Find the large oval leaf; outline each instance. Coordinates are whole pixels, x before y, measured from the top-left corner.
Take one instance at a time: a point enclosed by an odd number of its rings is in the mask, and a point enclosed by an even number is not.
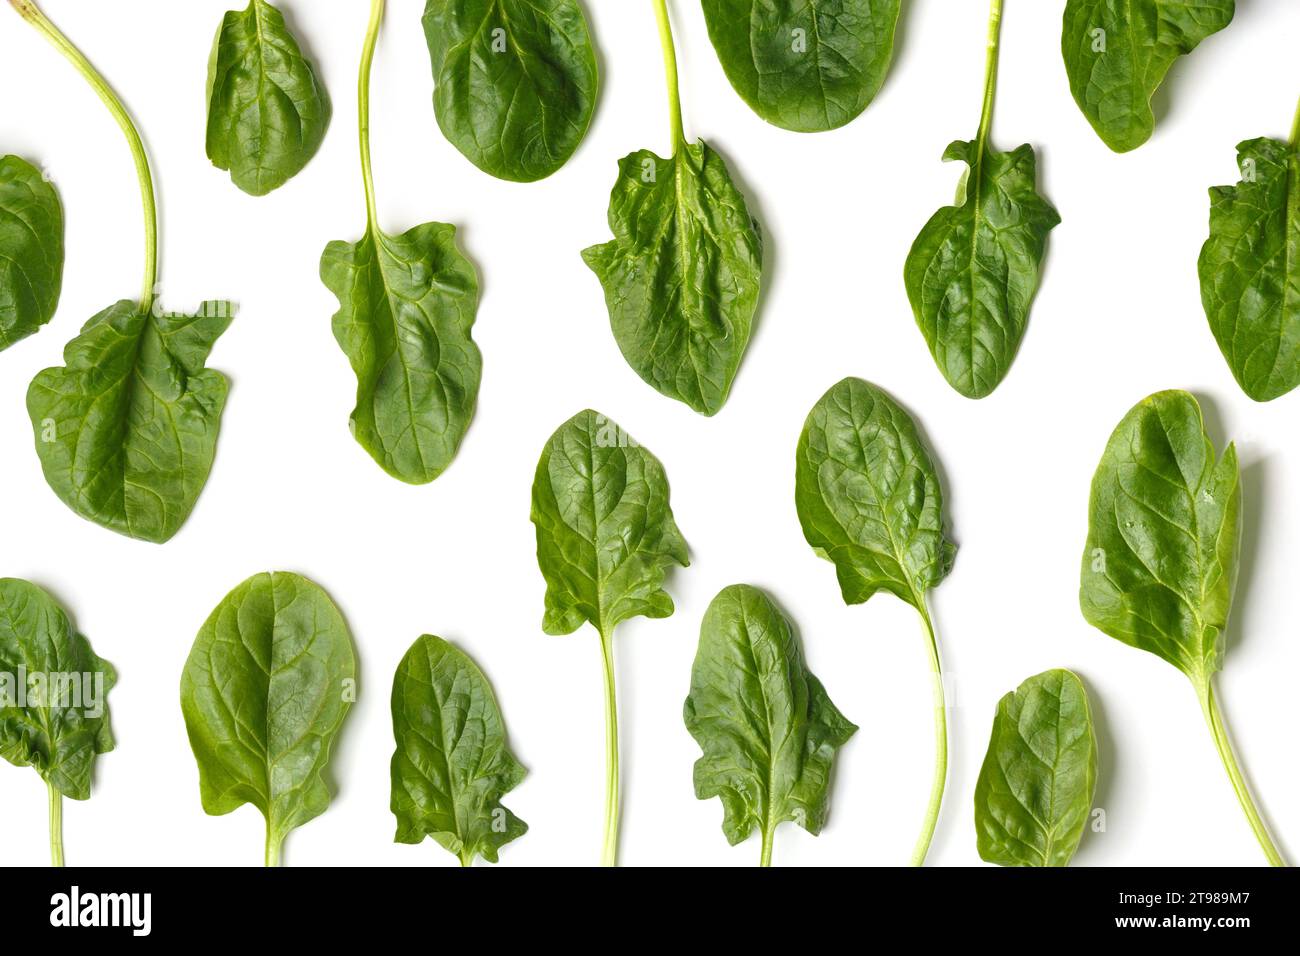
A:
[[[890,65],[901,0],[702,0],[709,36],[730,82],[743,99],[764,120],[787,129],[806,132],[830,130],[848,123],[867,107],[880,88]]]
[[[419,844],[427,835],[459,858],[464,866],[471,865],[476,854],[495,864],[501,846],[525,834],[528,826],[500,803],[501,797],[522,782],[526,772],[508,749],[503,719],[487,678],[464,652],[437,636],[423,635],[407,650],[394,675],[391,708],[396,748],[391,763],[391,809],[397,819],[396,842]]]
[[[80,516],[123,534],[154,542],[168,541],[188,518],[210,472],[229,383],[220,372],[204,367],[209,353],[234,316],[229,302],[206,301],[195,316],[141,311],[136,302],[122,300],[92,318],[64,351],[65,366],[40,371],[27,390],[27,406],[45,479],[61,500]]]
[[[557,171],[577,149],[589,126],[595,106],[598,82],[596,60],[586,20],[578,0],[429,0],[422,18],[435,78],[434,102],[436,119],[445,137],[478,168],[502,179],[525,182],[539,180]]]
[[[62,206],[56,191],[38,169],[17,156],[7,155],[0,159],[0,351],[38,330],[52,318],[60,295],[64,260],[64,220]]]
[[[1074,855],[1089,819],[1097,776],[1096,744],[1086,689],[1071,671],[1056,669],[1033,676],[999,701],[987,753],[978,778],[975,793],[975,820],[978,852],[983,860],[1005,866],[1067,866]]]

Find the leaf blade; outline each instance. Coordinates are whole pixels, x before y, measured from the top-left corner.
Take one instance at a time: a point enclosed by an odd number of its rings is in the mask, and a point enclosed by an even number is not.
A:
[[[60,296],[64,262],[64,218],[62,205],[57,192],[36,167],[14,155],[0,156],[0,352],[37,331],[52,319]]]

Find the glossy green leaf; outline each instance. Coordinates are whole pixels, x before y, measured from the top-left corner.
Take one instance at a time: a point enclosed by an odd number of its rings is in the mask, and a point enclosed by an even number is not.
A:
[[[829,807],[831,769],[837,751],[858,729],[837,710],[819,680],[808,669],[790,623],[763,591],[747,585],[733,585],[718,593],[705,613],[684,711],[686,727],[704,752],[694,765],[694,788],[699,800],[720,797],[724,810],[723,830],[732,846],[743,841],[757,828],[763,839],[763,863],[769,863],[774,832],[783,821],[795,821],[814,836],[822,830]]]
[[[978,852],[984,861],[1005,866],[1067,866],[1073,857],[1089,819],[1097,777],[1097,751],[1087,694],[1082,682],[1070,671],[1055,669],[1031,677],[999,701],[988,749],[975,790],[975,819]]]
[[[708,32],[729,81],[742,98],[764,120],[790,130],[809,132],[833,129],[851,121],[869,105],[883,83],[891,61],[901,0],[702,0]]]
[[[16,766],[31,766],[59,793],[81,801],[90,796],[94,758],[114,749],[107,695],[117,681],[114,667],[94,654],[87,639],[74,630],[66,613],[48,593],[27,581],[0,578],[0,755]]]
[[[437,121],[445,137],[468,159],[488,174],[507,180],[531,182],[553,174],[571,157],[585,135],[594,111],[598,87],[597,64],[586,20],[578,0],[427,0],[423,21],[435,79],[434,107]]]
[[[156,308],[146,315],[134,301],[122,300],[92,318],[64,350],[65,366],[45,369],[34,378],[27,392],[27,406],[43,471],[51,488],[76,514],[123,534],[154,542],[168,541],[188,518],[207,479],[213,461],[221,415],[229,388],[224,374],[204,367],[212,347],[231,322],[234,307],[228,302],[206,301],[195,315],[167,314]]]
[[[57,192],[38,169],[17,156],[0,156],[0,351],[38,330],[53,317],[60,296],[64,259],[64,219],[62,206]]]
[[[879,590],[888,591],[923,611],[925,594],[949,573],[957,548],[943,537],[943,500],[938,473],[910,416],[883,391],[864,381],[850,376],[831,388],[810,411],[798,443],[796,473],[796,506],[805,537],[818,554],[834,562],[844,600],[850,604],[863,603]]]
[[[681,144],[668,160],[643,149],[624,158],[611,197],[608,218],[614,241],[584,249],[583,258],[603,284],[613,334],[627,362],[650,386],[706,415],[715,414],[725,403],[750,336],[759,296],[762,265],[762,244],[759,229],[720,157],[703,142]]]
[[[1061,47],[1070,88],[1076,102],[1101,139],[1115,152],[1126,152],[1143,144],[1152,135],[1155,120],[1150,101],[1177,58],[1193,51],[1201,41],[1230,24],[1235,11],[1235,0],[1067,0],[1064,11]]]
[[[295,573],[259,573],[240,584],[219,603],[196,637],[181,678],[181,706],[190,743],[198,766],[203,809],[210,815],[223,815],[251,802],[267,819],[267,863],[278,862],[279,846],[288,832],[327,810],[331,794],[323,776],[335,738],[355,696],[355,660],[350,632],[339,611],[319,586]]]
[[[1033,149],[1026,144],[1009,153],[998,152],[979,140],[951,143],[942,158],[967,163],[955,205],[943,207],[926,223],[908,253],[904,271],[906,290],[917,322],[941,372],[954,389],[968,398],[981,398],[991,393],[1007,374],[1025,333],[1031,303],[1038,287],[1047,233],[1061,221],[1054,207],[1036,192],[1036,163]]]
[[[1201,251],[1198,265],[1203,305],[1212,331],[1236,379],[1248,396],[1265,402],[1287,393],[1300,384],[1300,153],[1287,143],[1261,137],[1238,145],[1238,160],[1244,179],[1237,185],[1211,188],[1210,234]]]
[[[500,803],[502,797],[520,783],[527,773],[508,749],[503,719],[487,678],[464,652],[439,637],[424,634],[408,650],[394,674],[391,708],[396,748],[391,763],[391,809],[397,819],[396,842],[418,844],[428,835],[469,867],[477,854],[495,864],[501,846],[525,834],[528,826]]]
[[[208,77],[207,155],[216,167],[230,172],[233,183],[249,195],[262,196],[281,186],[300,171],[316,153],[323,140],[331,113],[329,98],[312,64],[304,55],[279,10],[264,0],[251,0],[246,10],[226,13],[214,43]]]

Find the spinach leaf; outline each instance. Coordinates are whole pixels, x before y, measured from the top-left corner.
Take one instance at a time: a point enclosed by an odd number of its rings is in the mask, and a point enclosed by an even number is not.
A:
[[[370,70],[384,9],[384,0],[372,0],[371,17],[362,56],[359,103],[361,160],[368,226],[360,242],[333,241],[327,245],[320,262],[320,279],[339,298],[340,308],[333,318],[333,332],[358,378],[356,405],[349,424],[356,439],[385,471],[404,482],[420,484],[432,481],[450,465],[467,430],[475,408],[481,376],[481,354],[470,336],[479,301],[475,269],[456,247],[454,226],[437,222],[423,223],[396,237],[384,233],[378,225],[370,158],[369,113]]]
[[[543,630],[552,635],[569,634],[588,621],[600,635],[606,691],[607,763],[607,803],[603,866],[616,863],[619,807],[619,755],[612,637],[617,623],[637,615],[661,619],[674,613],[673,601],[662,586],[667,569],[674,564],[689,566],[687,546],[672,516],[666,475],[660,462],[612,421],[594,411],[584,410],[562,425],[549,439],[539,460],[532,490],[531,519],[536,528],[538,565],[547,584]]]
[[[263,0],[251,0],[246,10],[226,12],[216,38],[209,65],[206,153],[216,167],[230,172],[233,183],[245,192],[258,197],[277,189],[304,168],[320,147],[330,119],[330,100],[312,64],[304,55],[278,8]]]
[[[489,174],[505,180],[530,182],[549,176],[564,165],[584,138],[594,111],[598,87],[597,64],[586,20],[578,0],[427,0],[423,22],[435,80],[434,104],[436,119],[445,137],[470,161]]]
[[[1261,137],[1238,145],[1238,161],[1244,177],[1239,185],[1211,188],[1210,233],[1198,260],[1202,302],[1212,331],[1238,383],[1250,398],[1266,402],[1287,393],[1300,384],[1300,111],[1289,143]]]
[[[836,752],[859,729],[839,712],[816,677],[808,669],[790,622],[763,591],[749,585],[733,585],[719,592],[705,613],[684,711],[685,724],[704,754],[694,765],[694,788],[699,800],[720,797],[724,810],[723,830],[732,846],[745,840],[756,827],[762,836],[761,866],[770,866],[775,830],[780,823],[791,819],[816,836],[824,824],[829,806],[830,775]]]
[[[955,205],[943,207],[930,218],[914,242],[905,261],[904,277],[908,297],[917,323],[941,372],[954,389],[968,398],[983,398],[992,392],[1007,374],[1024,335],[1030,306],[1038,286],[1047,233],[1061,221],[1054,207],[1036,192],[1036,158],[1028,143],[1006,154],[996,150],[988,143],[996,82],[1002,0],[992,0],[984,104],[976,139],[950,143],[942,159],[964,162],[969,168],[960,181]]]
[[[1224,635],[1237,573],[1241,519],[1239,467],[1233,444],[1219,457],[1204,427],[1200,406],[1189,393],[1174,390],[1156,393],[1135,406],[1113,431],[1092,482],[1088,536],[1082,561],[1080,598],[1082,613],[1089,623],[1122,642],[1157,655],[1181,670],[1192,682],[1233,787],[1270,863],[1281,865],[1281,855],[1271,841],[1238,768],[1214,694],[1212,676],[1222,665],[1225,647]]]
[[[64,855],[61,824],[63,794],[80,801],[90,797],[95,757],[114,749],[107,695],[117,681],[114,667],[94,654],[87,639],[74,629],[66,613],[48,593],[25,580],[0,578],[0,669],[7,685],[0,697],[0,755],[16,766],[32,766],[46,783],[49,796],[52,865],[63,866]]]
[[[936,738],[935,771],[928,811],[911,862],[921,866],[929,849],[942,800],[947,766],[946,709],[937,640],[925,595],[950,572],[956,548],[944,537],[943,499],[938,473],[910,416],[881,390],[852,376],[832,387],[810,411],[799,439],[796,458],[796,507],[805,538],[817,554],[833,562],[845,603],[862,604],[878,591],[888,591],[916,608],[924,627],[931,667]]]
[[[763,120],[790,130],[805,132],[830,130],[850,122],[868,106],[880,88],[890,65],[901,0],[702,0],[709,35],[732,87]]]
[[[1191,53],[1201,41],[1229,25],[1235,12],[1235,0],[1067,0],[1063,16],[1062,53],[1073,98],[1101,139],[1115,152],[1127,152],[1145,143],[1153,133],[1155,119],[1150,104],[1154,94],[1178,57]]]
[[[27,405],[44,474],[53,491],[77,514],[120,533],[155,542],[165,542],[178,530],[192,510],[209,472],[228,385],[223,375],[203,367],[214,342],[229,324],[234,308],[227,302],[206,302],[196,316],[164,313],[156,297],[158,254],[158,219],[152,176],[141,136],[119,98],[79,50],[28,0],[19,0],[14,8],[81,72],[117,121],[130,147],[138,174],[145,230],[145,275],[138,302],[120,301],[91,318],[64,351],[66,366],[40,371],[28,388]]]
[[[1074,855],[1089,819],[1096,784],[1097,751],[1087,694],[1083,684],[1072,672],[1055,668],[1030,678],[999,701],[988,750],[976,784],[975,815],[978,853],[983,860],[1005,866],[1067,866]]]
[[[279,865],[282,841],[290,831],[327,810],[331,795],[323,776],[335,738],[355,696],[355,663],[350,631],[338,610],[320,586],[294,573],[274,572],[257,574],[237,586],[219,603],[197,634],[181,678],[181,706],[191,747],[198,765],[202,806],[209,815],[223,815],[251,802],[266,819],[266,865]]]
[[[609,222],[614,241],[584,249],[582,258],[602,282],[614,337],[627,362],[649,385],[705,415],[714,415],[725,403],[749,339],[760,291],[762,244],[758,229],[721,158],[702,141],[690,145],[685,141],[678,98],[676,63],[668,16],[662,0],[655,0],[669,88],[673,152],[667,160],[646,149],[634,152],[619,162],[620,172],[611,195]]]
[[[17,156],[0,156],[0,351],[37,331],[53,317],[60,296],[64,259],[64,215],[58,193],[38,169]]]
[[[428,835],[470,867],[477,854],[495,864],[501,846],[525,834],[528,826],[500,803],[501,797],[522,782],[526,772],[508,749],[503,719],[486,677],[466,654],[439,637],[424,634],[408,650],[394,674],[391,707],[396,748],[391,763],[391,809],[397,819],[396,842],[418,844]]]

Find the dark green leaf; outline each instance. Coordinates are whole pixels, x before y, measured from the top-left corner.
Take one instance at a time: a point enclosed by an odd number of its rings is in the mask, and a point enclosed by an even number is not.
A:
[[[626,360],[644,380],[662,393],[710,416],[725,403],[749,339],[760,290],[762,246],[759,230],[719,156],[702,141],[692,144],[682,143],[669,160],[643,149],[624,158],[611,197],[608,220],[615,240],[583,250],[583,259],[602,281],[614,336]]]
[[[460,858],[463,865],[471,865],[476,854],[495,864],[501,846],[525,834],[528,826],[500,803],[501,797],[522,782],[526,772],[508,749],[503,719],[487,679],[467,655],[439,637],[424,634],[406,652],[394,675],[391,704],[396,749],[391,762],[391,809],[397,819],[396,842],[419,844],[427,835]]]
[[[578,0],[428,0],[423,21],[435,78],[434,111],[443,135],[481,170],[503,179],[524,182],[539,180],[557,171],[576,150],[587,130],[594,110],[598,84],[596,59],[586,21]]]
[[[733,585],[718,593],[705,613],[684,712],[686,726],[704,753],[694,766],[694,787],[698,799],[720,798],[724,808],[723,830],[731,844],[738,844],[757,828],[762,835],[767,859],[775,830],[780,823],[792,819],[813,835],[820,832],[828,812],[830,775],[836,752],[858,729],[835,708],[818,679],[808,670],[790,623],[762,590],[746,585]]]
[[[53,317],[60,294],[64,260],[64,221],[62,208],[57,192],[38,169],[17,156],[9,155],[0,158],[0,351],[38,330]]]
[[[1005,866],[1067,866],[1074,855],[1089,819],[1096,782],[1097,766],[1096,744],[1086,691],[1079,679],[1067,670],[1056,669],[1033,676],[999,701],[988,750],[975,789],[975,816],[978,852],[983,860]]]
[[[865,110],[880,88],[890,65],[901,0],[702,0],[710,39],[734,89],[764,120],[787,129],[806,132],[829,130],[846,124]]]
[[[1231,22],[1235,11],[1235,0],[1067,0],[1063,17],[1062,52],[1072,94],[1077,104],[1102,140],[1115,152],[1126,152],[1143,144],[1152,134],[1155,121],[1150,101],[1175,61]]]
[[[50,487],[77,514],[120,533],[152,542],[167,542],[188,518],[211,469],[228,382],[222,373],[204,367],[211,349],[232,320],[233,306],[228,302],[206,301],[194,316],[141,311],[137,303],[124,299],[92,318],[64,351],[65,366],[45,369],[34,378],[27,393],[27,405],[43,470]]]

